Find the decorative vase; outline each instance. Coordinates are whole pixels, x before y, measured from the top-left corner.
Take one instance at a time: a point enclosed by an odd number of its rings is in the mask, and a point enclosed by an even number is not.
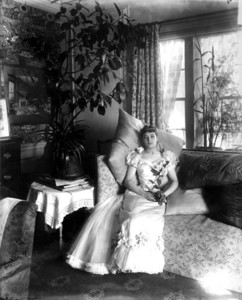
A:
[[[80,161],[77,160],[73,155],[69,154],[68,153],[65,157],[65,159],[62,159],[56,162],[54,170],[55,174],[54,173],[55,177],[66,179],[74,179],[83,176],[85,173],[84,169]]]
[[[82,176],[86,173],[82,163],[81,161],[77,160],[73,154],[69,153],[60,157],[56,156],[53,152],[53,150],[47,142],[44,152],[44,154],[43,158],[48,165],[49,167],[49,172],[52,176],[56,178],[69,179],[71,180]]]

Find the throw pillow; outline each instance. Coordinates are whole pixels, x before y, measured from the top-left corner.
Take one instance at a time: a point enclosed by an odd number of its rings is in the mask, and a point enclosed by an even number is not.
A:
[[[242,182],[242,154],[222,153],[211,153],[207,152],[196,154],[196,152],[192,153],[187,153],[183,152],[179,159],[180,165],[178,174],[178,178],[180,185],[183,189],[190,189],[207,186],[233,184],[237,183]]]
[[[197,189],[183,190],[179,188],[177,188],[177,190],[170,195],[167,200],[167,205],[165,215],[169,215],[196,214],[206,214],[210,211],[203,196],[202,189],[198,188]]]
[[[135,118],[124,111],[125,110],[119,109],[119,118],[117,127],[114,139],[112,143],[110,152],[108,158],[108,164],[113,175],[117,182],[122,185],[127,170],[127,166],[125,160],[128,153],[139,145],[140,145],[139,138],[139,132],[144,126],[143,122]]]
[[[212,211],[212,217],[216,220],[242,229],[242,183],[232,184],[216,186],[208,187],[204,187],[204,193],[206,198],[209,202],[212,200],[217,204],[216,209]]]
[[[112,144],[108,159],[108,162],[110,169],[118,183],[122,185],[126,174],[127,168],[125,161],[125,159],[128,153],[133,150],[137,147],[141,146],[141,143],[139,135],[140,131],[145,125],[142,121],[130,115],[126,112],[120,108],[119,113],[119,118],[114,140]],[[182,149],[184,142],[182,139],[164,131],[158,129],[158,137],[159,141],[164,148],[168,150],[173,151],[178,158]]]

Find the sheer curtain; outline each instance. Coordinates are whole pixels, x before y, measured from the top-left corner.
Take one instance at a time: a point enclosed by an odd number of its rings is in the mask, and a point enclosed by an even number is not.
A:
[[[161,99],[163,115],[163,124],[164,122],[163,128],[167,128],[169,123],[169,119],[174,109],[176,98],[179,81],[182,61],[183,60],[183,56],[184,40],[169,40],[167,41],[162,41],[160,44],[161,68],[161,78],[162,90]]]
[[[160,43],[159,29],[160,25],[158,24],[153,24],[149,25],[144,25],[149,33],[148,37],[145,40],[145,47],[141,49],[136,49],[136,54],[133,58],[133,79],[131,104],[132,110],[132,115],[140,119],[144,122],[165,130],[167,126],[170,115],[174,107],[179,80],[182,57],[183,50],[182,52],[183,43],[180,41],[168,41]]]

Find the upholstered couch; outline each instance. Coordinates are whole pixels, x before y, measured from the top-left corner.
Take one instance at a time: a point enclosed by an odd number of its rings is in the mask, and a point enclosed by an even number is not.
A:
[[[28,294],[30,274],[32,254],[37,207],[35,204],[22,200],[10,198],[5,198],[0,201],[1,213],[4,208],[7,215],[2,215],[0,219],[0,240],[1,238],[0,247],[0,299],[28,300]],[[5,209],[7,205],[5,205],[13,200],[10,210]]]
[[[183,190],[180,187],[168,200],[165,217],[165,225],[163,235],[165,242],[165,270],[183,276],[199,280],[219,280],[219,285],[227,289],[237,292],[242,293],[242,230],[241,226],[242,204],[242,183],[231,185],[227,185],[228,189],[226,193],[226,185],[204,186],[201,188],[195,188]],[[123,189],[116,181],[108,166],[107,155],[101,155],[97,157],[97,169],[98,173],[97,184],[97,202],[101,201],[118,193],[122,193]],[[200,152],[200,158],[206,160],[209,155]],[[235,210],[235,202],[240,200],[241,204]],[[220,188],[224,194],[218,192]],[[214,174],[215,178],[219,175]],[[241,159],[242,164],[242,155],[240,155]],[[180,155],[182,156],[186,151]]]
[[[164,254],[165,258],[165,270],[173,273],[205,282],[210,281],[214,285],[219,282],[219,286],[242,294],[242,154],[217,152],[184,150],[179,140],[162,132],[161,143],[175,152],[179,161],[177,169],[177,173],[180,184],[179,188],[169,197],[165,215],[165,225],[163,233],[165,244]],[[98,203],[116,194],[124,191],[122,181],[126,171],[125,156],[138,145],[138,133],[141,126],[140,121],[120,111],[119,121],[114,140],[108,153],[97,156],[97,186],[96,193]],[[172,142],[168,141],[171,137]]]

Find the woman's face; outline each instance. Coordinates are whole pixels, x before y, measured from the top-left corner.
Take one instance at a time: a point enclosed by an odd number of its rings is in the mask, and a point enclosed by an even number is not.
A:
[[[150,148],[148,149],[155,148],[157,145],[157,137],[155,133],[156,132],[147,132],[143,134],[142,139],[143,144],[144,148]]]

